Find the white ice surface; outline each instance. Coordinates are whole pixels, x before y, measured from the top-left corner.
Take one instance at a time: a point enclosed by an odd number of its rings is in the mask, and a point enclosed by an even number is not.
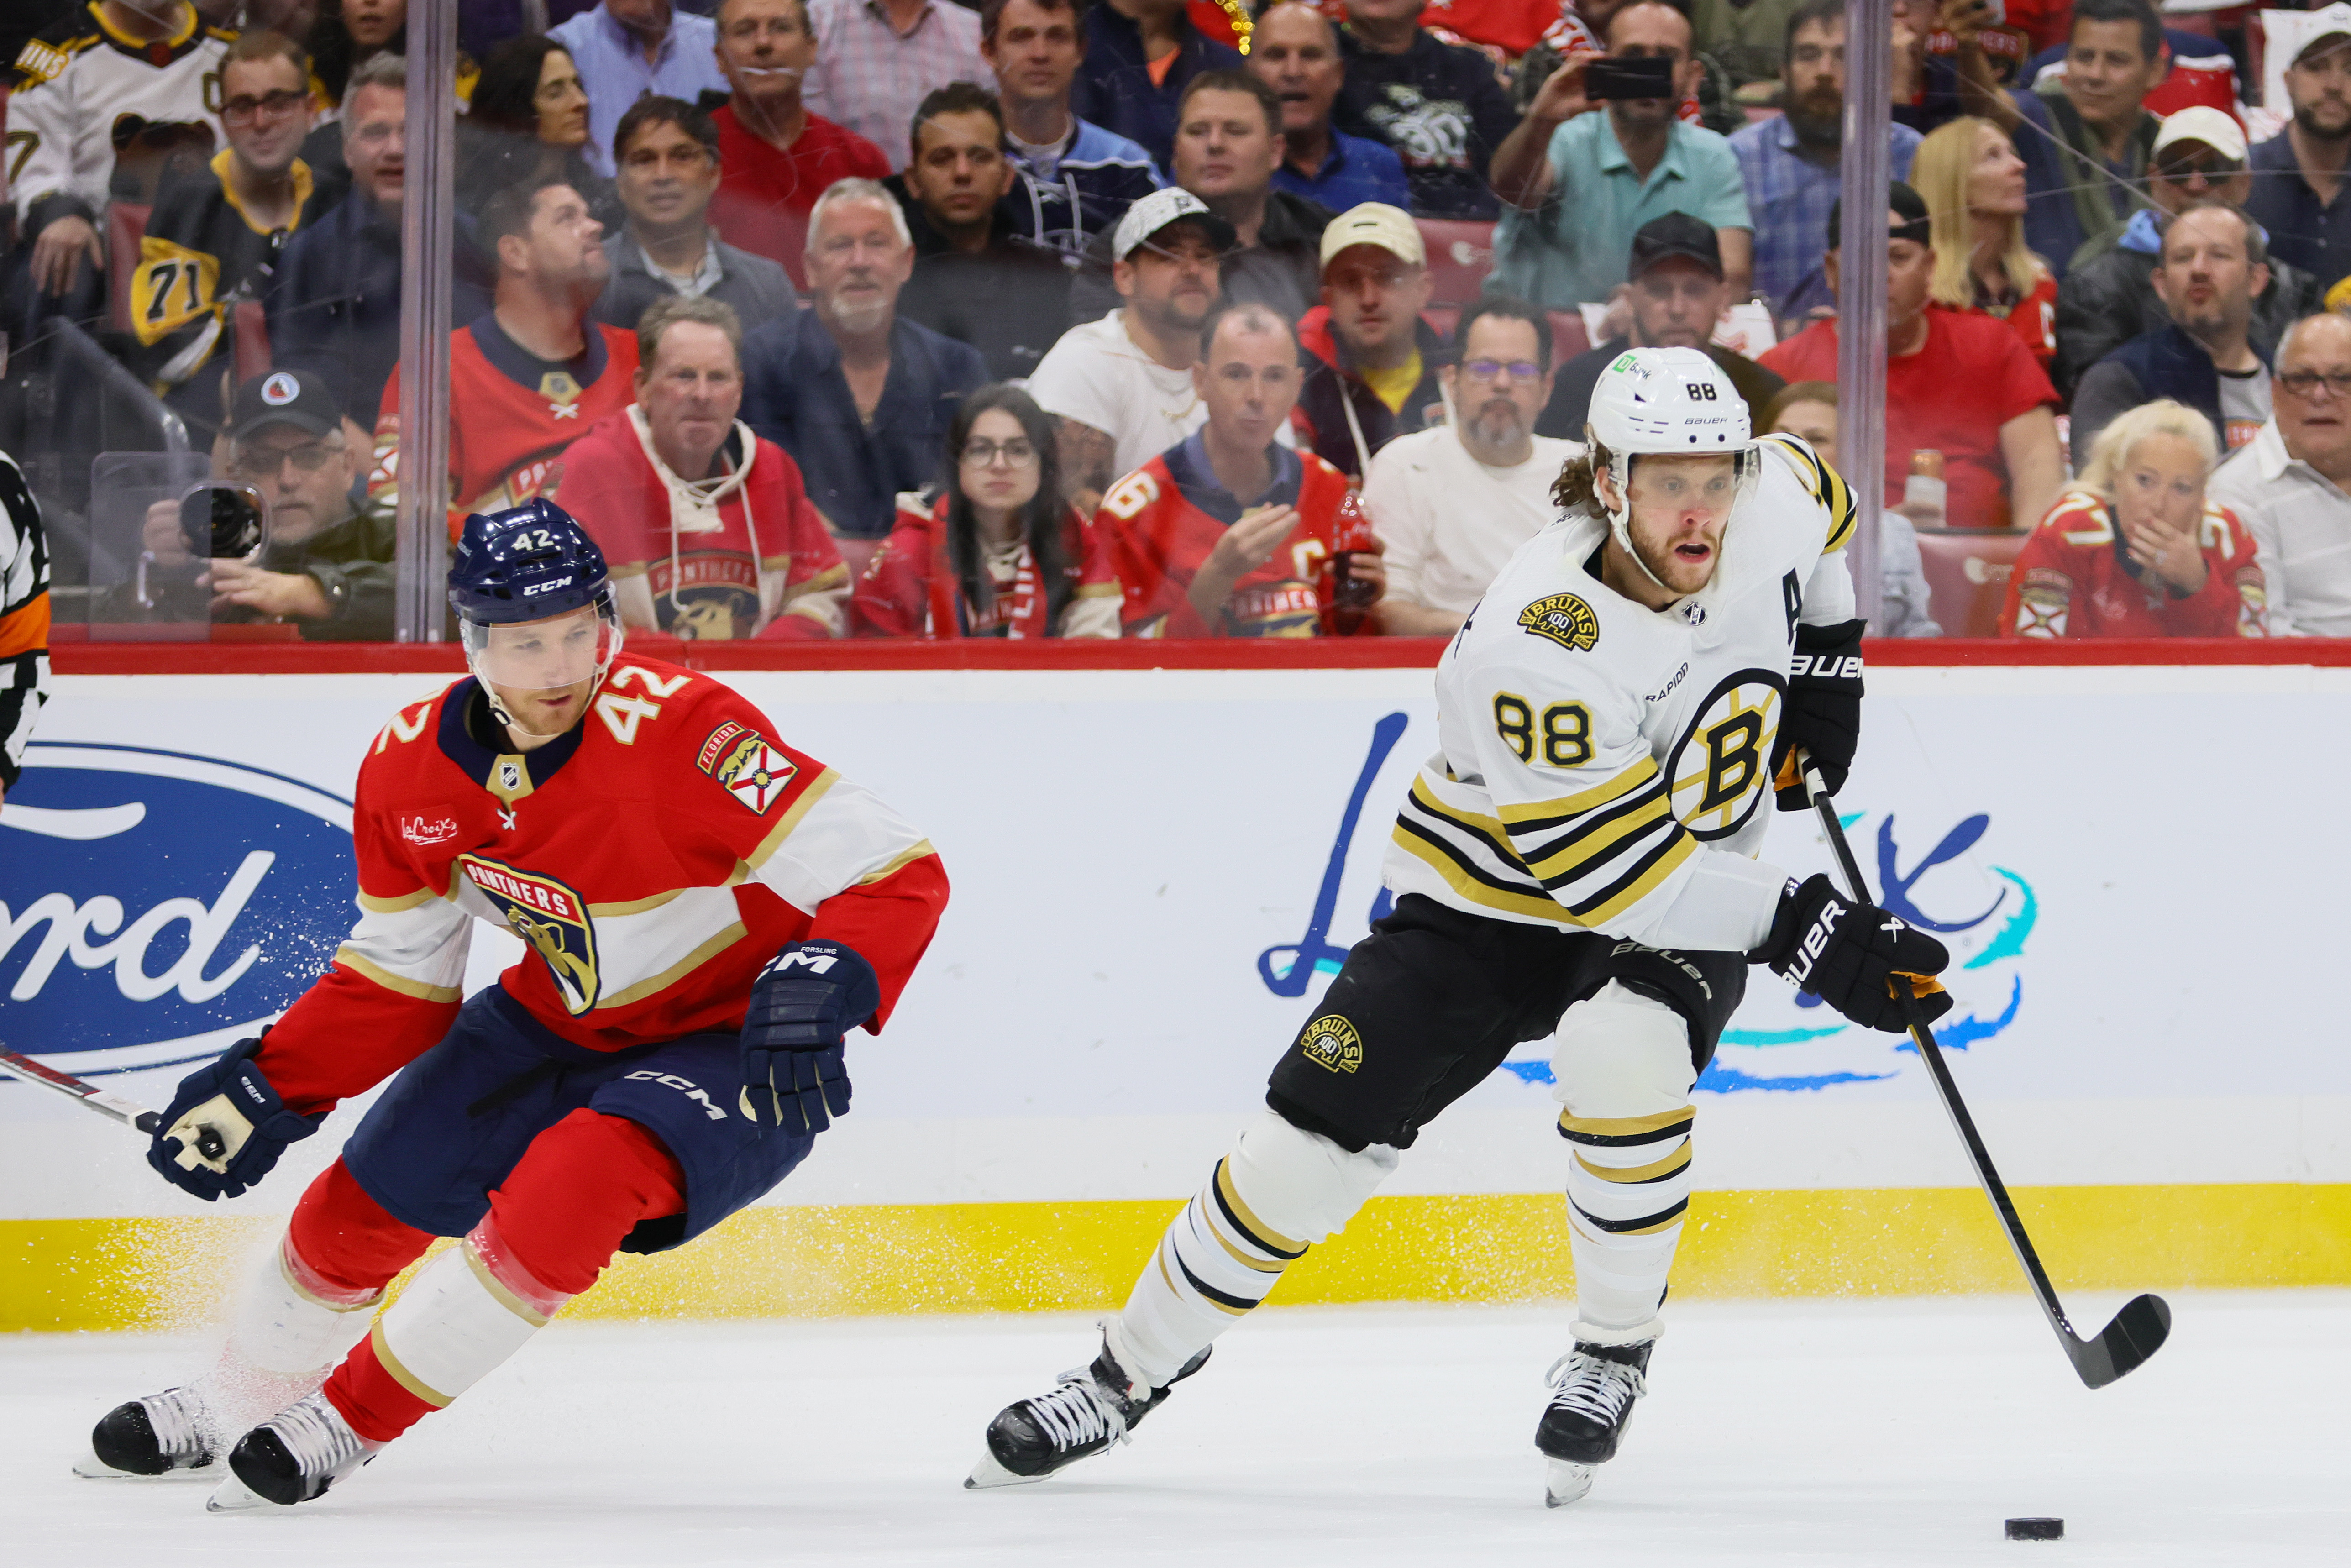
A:
[[[439,1565],[1069,1563],[1541,1563],[1557,1568],[1680,1568],[1688,1564],[2351,1564],[2351,1291],[2179,1295],[2173,1343],[2137,1374],[2097,1394],[2081,1388],[2027,1299],[1677,1305],[1625,1448],[1583,1503],[1547,1512],[1531,1440],[1544,1368],[1562,1345],[1563,1311],[1391,1308],[1269,1310],[1226,1337],[1210,1364],[1119,1449],[1042,1486],[970,1494],[959,1489],[990,1414],[1092,1353],[1089,1322],[1071,1316],[555,1327],[455,1407],[433,1416],[325,1500],[269,1517],[204,1517],[200,1486],[75,1480],[67,1466],[89,1425],[112,1403],[181,1377],[204,1346],[184,1338],[23,1335],[0,1340],[0,1561],[16,1568],[89,1564],[435,1568]],[[2001,1521],[2018,1514],[2064,1517],[2063,1544],[2005,1542]],[[2120,1299],[2071,1303],[2084,1322],[2102,1325]]]

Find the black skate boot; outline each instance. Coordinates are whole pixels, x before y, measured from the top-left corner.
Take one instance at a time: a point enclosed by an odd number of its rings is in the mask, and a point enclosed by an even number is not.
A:
[[[75,1474],[90,1479],[169,1478],[183,1479],[217,1478],[222,1444],[212,1407],[196,1387],[176,1387],[119,1406],[98,1422],[91,1434],[91,1453],[74,1464]]]
[[[1614,1457],[1635,1399],[1646,1393],[1646,1370],[1655,1342],[1651,1340],[1628,1344],[1604,1345],[1581,1342],[1552,1367],[1549,1376],[1551,1394],[1536,1434],[1536,1446],[1549,1459],[1546,1491],[1547,1506],[1560,1507],[1582,1498],[1590,1489],[1596,1466]]]
[[[317,1499],[336,1483],[368,1462],[385,1446],[360,1437],[321,1393],[313,1393],[245,1435],[231,1451],[227,1462],[231,1473],[207,1501],[207,1511],[232,1511],[270,1504],[290,1506]]]
[[[1134,1425],[1168,1397],[1172,1383],[1185,1379],[1204,1364],[1211,1352],[1204,1350],[1176,1373],[1169,1386],[1145,1388],[1128,1378],[1106,1344],[1091,1366],[1062,1374],[1053,1392],[1014,1403],[997,1415],[986,1432],[986,1451],[964,1485],[975,1490],[1039,1481],[1067,1466],[1127,1439]]]

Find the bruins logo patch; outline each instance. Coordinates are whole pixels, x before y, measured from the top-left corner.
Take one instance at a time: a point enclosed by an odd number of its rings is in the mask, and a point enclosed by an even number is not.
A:
[[[1589,651],[1596,645],[1600,632],[1595,614],[1584,601],[1570,592],[1550,595],[1527,605],[1519,614],[1517,624],[1531,634],[1546,638],[1571,651]]]
[[[1354,1026],[1342,1015],[1325,1015],[1311,1022],[1301,1036],[1300,1049],[1309,1061],[1333,1072],[1355,1072],[1363,1061],[1364,1045]]]
[[[547,964],[567,1012],[576,1018],[590,1010],[601,991],[594,928],[585,903],[575,891],[549,877],[524,872],[478,855],[461,855],[460,869],[507,920],[510,926]]]
[[[1782,678],[1767,670],[1746,669],[1723,679],[1697,708],[1697,716],[1668,758],[1666,769],[1673,813],[1702,842],[1724,838],[1742,829],[1770,791],[1770,763],[1783,706]]]

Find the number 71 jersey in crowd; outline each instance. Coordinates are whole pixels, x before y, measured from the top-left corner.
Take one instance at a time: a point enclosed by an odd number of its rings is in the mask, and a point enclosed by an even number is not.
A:
[[[1855,593],[1840,551],[1855,526],[1851,492],[1799,439],[1772,435],[1761,443],[1758,477],[1733,507],[1708,586],[1659,612],[1613,591],[1598,579],[1607,522],[1585,510],[1557,519],[1521,548],[1489,587],[1437,668],[1440,750],[1422,767],[1400,814],[1383,869],[1389,887],[1497,919],[1589,928],[1656,946],[1715,951],[1752,947],[1768,928],[1782,879],[1751,861],[1765,831],[1772,757],[1797,622],[1833,625],[1853,618]]]
[[[623,653],[573,732],[531,753],[501,753],[486,696],[471,677],[395,715],[361,764],[353,823],[362,916],[326,974],[268,1036],[260,1064],[289,1104],[306,1112],[368,1087],[436,1041],[453,1021],[475,919],[512,929],[528,949],[499,983],[555,1036],[591,1051],[612,1051],[740,1026],[753,978],[782,946],[815,936],[846,944],[872,962],[883,984],[878,1030],[930,938],[947,891],[932,845],[875,795],[782,742],[757,707],[710,675]]]

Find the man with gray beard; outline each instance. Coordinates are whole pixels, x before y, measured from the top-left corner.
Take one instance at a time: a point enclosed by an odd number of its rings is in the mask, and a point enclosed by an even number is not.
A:
[[[818,199],[810,214],[805,261],[812,308],[788,313],[753,330],[743,342],[744,393],[741,416],[758,434],[774,442],[799,463],[810,497],[836,535],[879,541],[893,527],[896,494],[917,489],[936,476],[950,423],[964,395],[990,381],[986,363],[975,349],[897,316],[897,298],[912,274],[914,250],[904,211],[884,187],[871,179],[839,180]]]
[[[1556,512],[1551,490],[1563,465],[1583,453],[1582,443],[1532,434],[1534,421],[1552,392],[1552,341],[1544,313],[1523,301],[1490,295],[1466,311],[1459,325],[1457,362],[1439,371],[1439,381],[1454,416],[1450,423],[1395,438],[1373,456],[1362,497],[1384,550],[1388,590],[1374,611],[1385,634],[1448,636],[1458,631],[1497,572]]]

